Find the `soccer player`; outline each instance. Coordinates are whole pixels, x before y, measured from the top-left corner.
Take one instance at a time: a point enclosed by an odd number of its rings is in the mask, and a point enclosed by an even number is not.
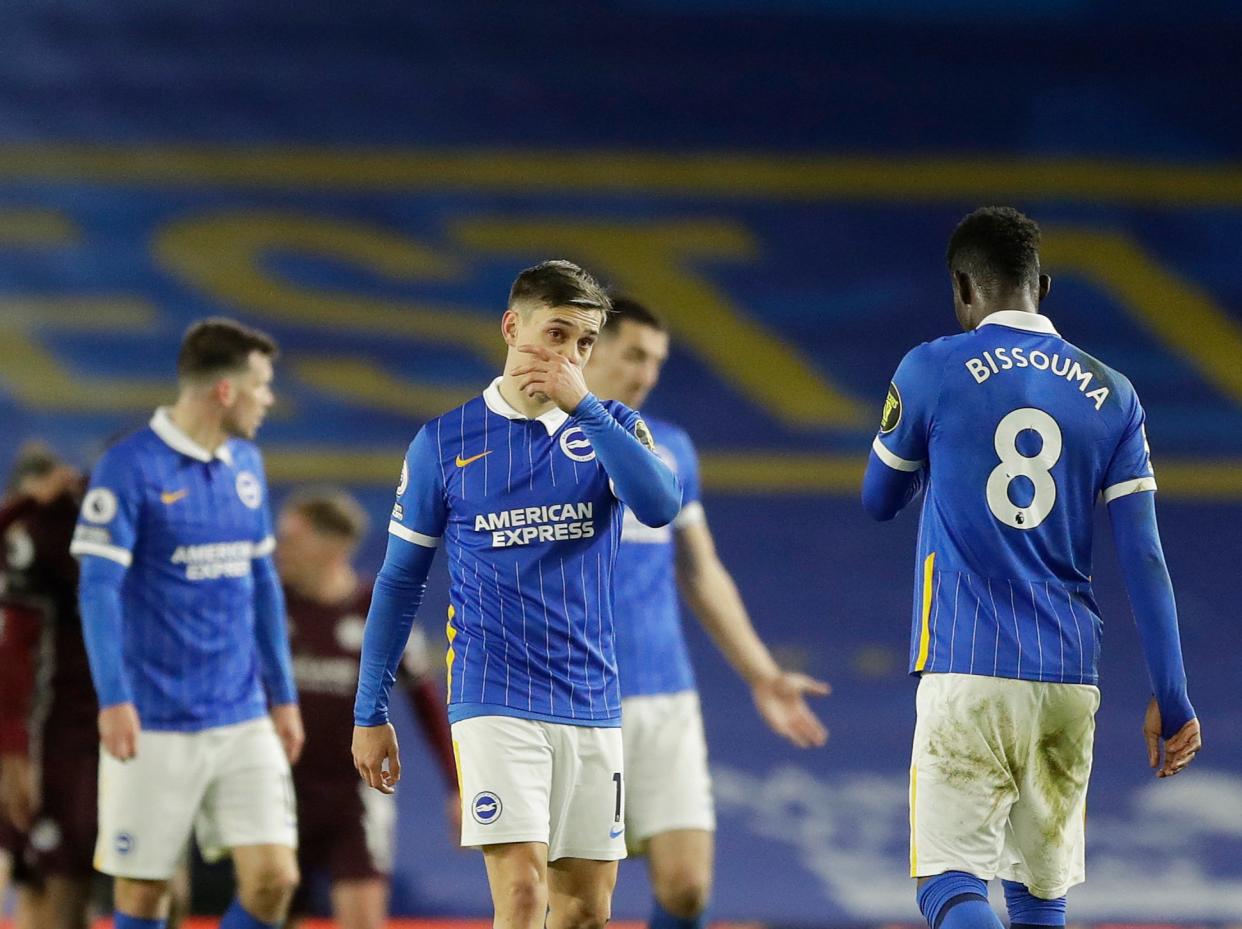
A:
[[[509,350],[503,373],[476,399],[425,424],[409,447],[398,488],[385,561],[379,574],[367,623],[355,711],[354,760],[371,787],[390,792],[400,775],[395,733],[387,720],[387,699],[436,546],[446,544],[451,586],[448,630],[449,706],[463,808],[463,846],[482,846],[498,929],[538,929],[546,923],[552,929],[600,929],[609,918],[618,860],[624,856],[624,804],[620,698],[613,642],[612,567],[620,537],[623,503],[647,526],[665,525],[677,515],[682,497],[676,477],[656,455],[650,431],[636,413],[616,402],[601,402],[587,391],[582,371],[605,324],[611,302],[596,280],[570,261],[549,261],[521,272],[512,287],[500,328]]]
[[[1093,507],[1104,499],[1154,692],[1143,726],[1150,764],[1161,778],[1183,771],[1200,747],[1200,728],[1187,694],[1173,593],[1161,548],[1154,507],[1155,480],[1145,435],[1143,410],[1129,381],[1063,338],[1040,309],[1051,279],[1040,271],[1038,225],[1014,209],[992,207],[968,214],[951,236],[947,257],[957,318],[965,333],[922,344],[905,355],[893,379],[865,475],[862,504],[873,517],[887,521],[925,489],[917,554],[911,673],[920,677],[910,781],[911,865],[920,908],[932,929],[968,929],[1001,925],[986,902],[986,880],[1002,877],[1012,927],[1065,925],[1066,890],[1084,880],[1084,812],[1099,694],[1096,685],[1102,621],[1091,587]]]
[[[14,473],[14,492],[0,512],[0,534],[3,538],[0,581],[0,665],[0,816],[11,828],[5,842],[18,862],[19,923],[51,929],[84,929],[88,921],[96,822],[97,708],[89,674],[77,604],[78,565],[68,551],[86,483],[81,473],[61,463],[45,446],[32,445],[19,452]]]
[[[698,456],[686,432],[666,422],[647,419],[658,439],[657,453],[677,472],[683,488],[682,509],[670,527],[648,528],[626,513],[614,576],[614,609],[618,618],[616,641],[622,695],[627,841],[631,851],[645,851],[656,901],[650,924],[658,929],[689,929],[703,924],[711,887],[715,818],[700,706],[681,624],[678,587],[731,665],[750,686],[755,704],[770,728],[800,747],[824,745],[826,730],[805,702],[805,694],[827,694],[828,685],[780,668],[753,627],[734,582],[718,556],[699,495]],[[634,300],[618,296],[587,368],[587,384],[595,394],[640,409],[657,382],[669,349],[669,337],[659,317]]]
[[[298,805],[299,867],[304,882],[292,908],[300,913],[310,875],[325,874],[330,877],[333,916],[341,929],[379,929],[386,921],[396,815],[395,800],[361,784],[344,747],[350,741],[352,710],[366,612],[371,598],[371,584],[359,578],[351,563],[367,528],[366,514],[355,499],[342,491],[326,489],[297,493],[283,506],[277,521],[276,563],[285,589],[295,677],[307,730],[306,748],[293,771]],[[402,671],[412,703],[451,792],[453,822],[460,808],[449,726],[440,685],[433,671],[422,635],[412,639],[403,656]]]
[[[81,559],[80,610],[100,712],[99,827],[95,866],[115,877],[116,929],[159,929],[164,926],[170,879],[192,830],[209,861],[231,850],[240,893],[220,923],[224,929],[252,929],[280,924],[297,881],[295,813],[289,765],[300,753],[303,735],[290,659],[283,597],[271,555],[275,546],[262,461],[252,440],[272,402],[274,341],[229,319],[202,320],[187,331],[178,358],[179,393],[174,406],[158,409],[147,427],[112,446],[94,469],[70,550]]]

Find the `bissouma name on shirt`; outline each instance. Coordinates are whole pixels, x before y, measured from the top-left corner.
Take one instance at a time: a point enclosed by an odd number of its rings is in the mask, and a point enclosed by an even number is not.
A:
[[[1109,394],[1109,387],[1102,385],[1092,388],[1096,373],[1081,366],[1077,360],[1055,353],[1050,355],[1038,349],[1028,351],[1019,345],[1007,348],[999,347],[982,353],[982,358],[974,357],[968,359],[963,363],[978,384],[982,384],[995,374],[1018,368],[1031,368],[1058,376],[1077,386],[1081,393],[1094,402],[1097,411],[1101,409]]]
[[[476,515],[474,527],[475,531],[492,533],[492,547],[497,548],[541,542],[565,541],[594,538],[593,506],[592,502],[568,502],[562,503],[524,507]]]

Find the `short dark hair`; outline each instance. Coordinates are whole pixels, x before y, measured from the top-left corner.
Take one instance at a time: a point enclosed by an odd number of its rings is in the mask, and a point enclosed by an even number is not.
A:
[[[345,491],[335,488],[317,488],[295,492],[290,497],[282,510],[300,514],[317,532],[345,539],[352,543],[358,543],[365,535],[369,526],[369,520],[363,507],[354,497]]]
[[[577,264],[563,259],[551,259],[526,269],[519,274],[511,287],[508,302],[510,308],[525,303],[536,302],[548,307],[570,306],[585,309],[599,309],[607,316],[613,305],[603,286],[591,275]]]
[[[663,320],[647,306],[632,298],[625,295],[611,294],[612,310],[609,316],[610,326],[603,332],[616,331],[619,323],[628,321],[637,325],[648,327],[660,332],[666,332],[667,328]]]
[[[234,372],[246,368],[251,354],[256,351],[273,359],[278,355],[278,347],[273,338],[265,333],[225,317],[211,317],[196,322],[187,331],[183,339],[177,361],[177,371],[180,378],[204,378]]]
[[[983,290],[995,290],[998,286],[1013,287],[1038,287],[1041,233],[1037,223],[1014,208],[993,206],[977,209],[961,220],[951,237],[945,258],[951,271],[965,273]]]
[[[13,463],[6,490],[11,492],[17,489],[23,480],[32,477],[42,478],[49,474],[62,462],[50,445],[40,440],[35,439],[25,442],[18,450]]]

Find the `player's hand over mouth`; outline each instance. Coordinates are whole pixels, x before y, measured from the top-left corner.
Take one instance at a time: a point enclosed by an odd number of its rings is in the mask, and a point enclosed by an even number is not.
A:
[[[510,373],[516,378],[522,391],[532,397],[542,394],[566,413],[573,413],[588,393],[582,368],[568,358],[541,346],[533,345],[521,345],[517,350],[532,356],[532,360],[513,369]]]

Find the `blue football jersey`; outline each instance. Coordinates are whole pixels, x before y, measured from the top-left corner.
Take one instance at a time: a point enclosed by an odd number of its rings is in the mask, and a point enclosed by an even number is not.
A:
[[[1144,413],[1132,386],[1124,377],[1062,338],[1045,316],[1018,311],[992,313],[976,330],[920,345],[906,355],[894,376],[873,450],[886,465],[907,472],[927,468],[928,482],[920,520],[910,671],[957,672],[1041,681],[1096,684],[1102,622],[1091,587],[1093,516],[1095,502],[1156,488],[1144,430]]]
[[[388,531],[424,547],[444,544],[450,577],[447,654],[449,715],[452,722],[478,715],[502,715],[589,726],[618,726],[621,712],[614,643],[612,570],[621,534],[623,508],[581,427],[557,407],[533,420],[516,411],[500,394],[498,377],[482,395],[422,426],[408,450]],[[645,429],[638,414],[611,400],[603,405],[628,431],[641,437]]]
[[[123,660],[143,728],[158,730],[195,731],[256,718],[267,712],[256,647],[252,559],[270,554],[275,546],[262,458],[254,444],[231,438],[212,455],[184,434],[161,408],[146,428],[112,446],[94,468],[70,551],[79,558],[107,558],[128,568],[122,587]]]
[[[656,440],[657,453],[679,477],[683,490],[683,505],[673,524],[658,528],[646,527],[627,510],[624,516],[622,536],[613,579],[617,658],[623,697],[675,693],[696,687],[682,626],[679,595],[675,575],[674,531],[704,519],[699,486],[698,459],[689,437],[682,429],[658,420],[647,419]]]

